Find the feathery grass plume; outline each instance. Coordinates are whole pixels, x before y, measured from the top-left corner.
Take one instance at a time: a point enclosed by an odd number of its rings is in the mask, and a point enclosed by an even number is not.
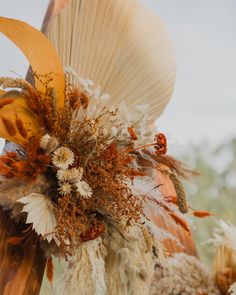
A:
[[[214,281],[212,274],[203,263],[199,261],[196,257],[190,256],[183,253],[179,254],[175,254],[173,257],[167,258],[166,263],[163,268],[156,268],[155,275],[154,275],[150,294],[153,295],[159,294],[168,295],[177,295],[181,294],[186,295],[200,294],[217,295],[221,295]]]
[[[76,250],[73,256],[68,257],[68,262],[65,270],[62,276],[59,280],[57,285],[55,287],[55,293],[58,295],[85,295],[96,294],[96,285],[93,276],[91,261],[89,256],[88,249],[88,244],[94,241],[87,241],[89,242],[82,243]],[[96,275],[104,275],[102,273]]]
[[[100,251],[100,248],[101,240],[99,237],[98,239],[88,242],[87,246],[87,250],[91,266],[92,272],[92,276],[95,287],[95,294],[93,295],[102,295],[106,294],[105,270],[105,263],[102,255]]]
[[[129,232],[124,231],[118,227],[110,226],[107,235],[103,237],[103,242],[107,250],[106,263],[106,272],[107,294],[131,294],[144,295],[148,294],[154,271],[155,260],[153,258],[152,250],[147,252],[146,253],[147,248],[146,243],[140,228],[136,226],[130,228]]]

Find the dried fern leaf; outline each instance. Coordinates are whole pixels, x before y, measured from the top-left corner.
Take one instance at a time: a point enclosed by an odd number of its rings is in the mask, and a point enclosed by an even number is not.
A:
[[[58,15],[54,17],[47,32],[47,36],[55,47],[65,68],[70,66],[82,77],[91,79],[96,85],[101,87],[102,92],[111,94],[111,106],[118,106],[124,99],[131,114],[134,114],[134,106],[148,103],[150,107],[149,115],[152,120],[160,116],[169,100],[173,90],[175,79],[175,61],[172,44],[165,27],[158,17],[145,7],[137,0],[121,0],[117,1],[107,0],[71,0],[64,10]],[[54,1],[56,6],[58,1]]]

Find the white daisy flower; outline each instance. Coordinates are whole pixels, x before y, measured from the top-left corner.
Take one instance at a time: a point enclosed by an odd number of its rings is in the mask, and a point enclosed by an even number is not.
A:
[[[83,168],[81,167],[77,168],[73,168],[69,170],[68,171],[68,181],[72,182],[79,181],[82,179],[83,173]]]
[[[58,170],[57,172],[57,176],[58,180],[64,182],[68,181],[73,183],[73,182],[81,180],[83,175],[83,168],[81,167],[79,168],[74,168],[67,170]]]
[[[90,198],[92,195],[93,194],[92,189],[86,181],[78,181],[76,184],[77,191],[82,197],[86,198]]]
[[[65,182],[66,183],[61,183],[59,188],[59,192],[60,194],[65,196],[66,195],[70,195],[72,190],[72,187],[69,183]]]
[[[60,243],[58,239],[56,231],[57,223],[54,212],[54,206],[49,197],[45,195],[36,193],[32,193],[27,196],[19,199],[16,201],[25,205],[21,211],[28,213],[26,223],[28,224],[32,223],[33,228],[38,235],[40,235],[50,243],[53,239],[59,247]]]
[[[69,170],[61,170],[61,169],[57,171],[57,179],[60,181],[64,182],[68,180],[68,176]]]
[[[60,147],[55,151],[53,155],[52,162],[56,167],[62,169],[62,170],[66,170],[68,167],[68,166],[73,164],[75,160],[75,156],[74,154],[69,148],[65,147]]]

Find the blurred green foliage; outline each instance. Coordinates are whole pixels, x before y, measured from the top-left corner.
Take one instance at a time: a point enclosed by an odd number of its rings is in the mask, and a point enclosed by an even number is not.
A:
[[[188,148],[188,151],[182,156],[182,160],[192,168],[201,174],[191,181],[184,184],[187,192],[190,206],[197,210],[206,210],[216,213],[215,217],[201,218],[193,218],[191,219],[194,229],[193,234],[198,248],[199,254],[201,259],[210,266],[211,265],[214,252],[214,249],[211,244],[205,244],[206,241],[213,236],[213,229],[217,226],[216,221],[221,220],[228,221],[236,224],[236,138],[215,148],[212,148],[205,144]]]

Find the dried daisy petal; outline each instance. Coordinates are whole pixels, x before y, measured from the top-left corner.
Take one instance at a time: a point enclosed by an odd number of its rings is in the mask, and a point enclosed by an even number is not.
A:
[[[93,194],[92,189],[87,182],[83,181],[78,181],[76,184],[77,191],[82,197],[86,198],[90,198],[92,195]]]
[[[62,181],[67,181],[72,182],[72,183],[76,181],[80,181],[82,179],[83,173],[83,168],[81,167],[79,168],[74,168],[67,170],[58,170],[57,172],[57,176],[58,180],[64,182]]]
[[[82,179],[83,173],[83,169],[84,168],[80,167],[77,169],[78,168],[73,168],[69,170],[68,171],[68,177],[67,175],[68,179],[67,180],[71,182],[78,181],[80,181]]]
[[[66,182],[61,184],[60,183],[59,193],[62,195],[67,196],[65,195],[70,195],[72,190],[72,188],[70,184]]]
[[[56,167],[60,169],[65,170],[69,167],[68,166],[73,164],[75,159],[75,155],[74,154],[69,148],[65,147],[60,147],[55,151],[53,155],[52,162]]]
[[[57,173],[57,178],[58,180],[63,182],[68,181],[69,170],[58,170]]]

